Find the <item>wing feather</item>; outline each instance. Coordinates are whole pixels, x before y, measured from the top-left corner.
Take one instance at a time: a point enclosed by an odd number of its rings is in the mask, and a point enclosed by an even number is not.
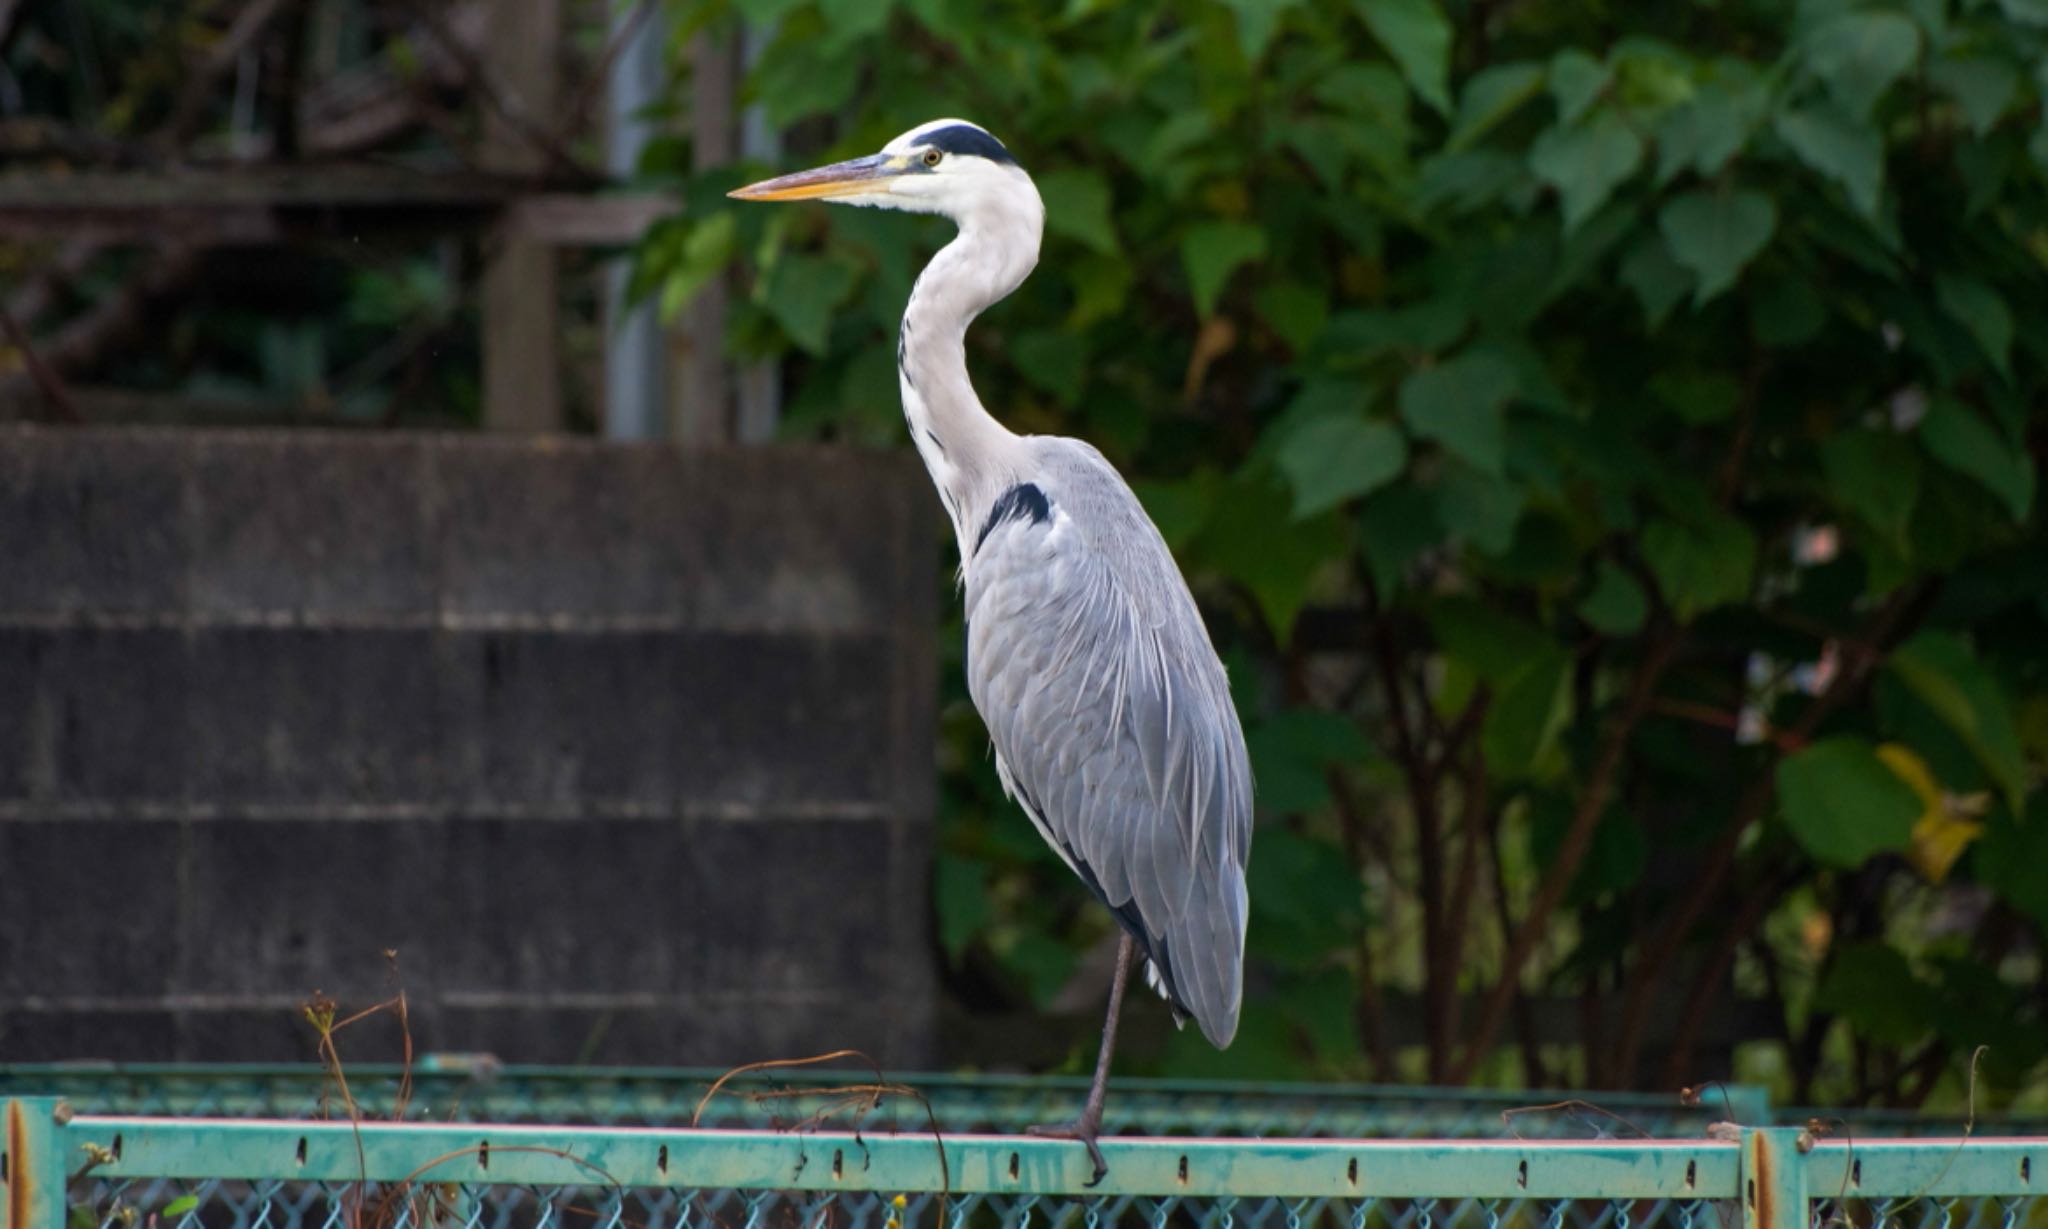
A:
[[[1229,1044],[1240,1012],[1251,808],[1249,763],[1221,665],[1169,550],[1121,478],[1091,448],[1066,440],[1039,440],[1042,471],[1032,476],[1050,511],[1043,517],[1015,516],[994,522],[965,565],[970,691],[988,725],[1007,789],[1028,809],[1037,827],[1142,944],[1176,1010],[1194,1017],[1212,1043]]]

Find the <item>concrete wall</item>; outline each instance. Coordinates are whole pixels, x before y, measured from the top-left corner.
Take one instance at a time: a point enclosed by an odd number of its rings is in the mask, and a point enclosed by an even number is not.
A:
[[[929,1059],[934,1005],[925,883],[933,799],[935,538],[923,476],[904,457],[826,450],[679,451],[660,447],[380,434],[0,430],[0,1061],[63,1058],[262,1060],[312,1056],[299,1005],[317,988],[353,1008],[391,993],[385,949],[395,949],[417,1048],[490,1050],[509,1060],[727,1064],[854,1045],[897,1067]],[[361,1058],[398,1058],[388,1023],[357,1048]]]

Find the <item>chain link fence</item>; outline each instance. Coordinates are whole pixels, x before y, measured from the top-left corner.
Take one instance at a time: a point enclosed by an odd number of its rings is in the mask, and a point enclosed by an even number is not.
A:
[[[152,1116],[80,1113],[65,1099],[0,1099],[5,1124],[0,1229],[526,1229],[1369,1229],[2048,1229],[2048,1138],[1838,1139],[1795,1128],[1725,1126],[1691,1139],[1104,1138],[1108,1174],[1095,1186],[1085,1151],[1071,1142],[947,1131],[747,1130],[644,1126]]]
[[[525,1122],[774,1129],[833,1127],[874,1131],[1000,1132],[1075,1117],[1086,1095],[1086,1080],[1053,1077],[880,1075],[872,1071],[771,1070],[719,1082],[723,1071],[678,1069],[514,1067],[483,1056],[435,1055],[410,1068],[351,1065],[345,1075],[360,1116],[387,1120]],[[1257,1138],[1698,1138],[1715,1122],[1770,1123],[1768,1097],[1755,1086],[1709,1086],[1694,1096],[1638,1093],[1588,1094],[1401,1086],[1275,1084],[1117,1079],[1105,1110],[1107,1134]],[[159,1065],[0,1065],[0,1096],[62,1093],[80,1112],[230,1117],[328,1118],[348,1116],[338,1084],[318,1067]]]

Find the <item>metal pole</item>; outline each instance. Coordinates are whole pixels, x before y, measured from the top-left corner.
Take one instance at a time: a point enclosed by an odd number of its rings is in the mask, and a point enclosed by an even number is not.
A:
[[[630,259],[613,260],[605,278],[609,319],[606,342],[604,435],[613,440],[660,439],[667,434],[664,339],[658,314],[652,301],[630,306],[625,299],[630,276]],[[606,168],[614,179],[631,179],[645,148],[655,134],[653,125],[645,116],[646,109],[660,100],[663,87],[662,49],[664,42],[662,9],[658,6],[642,14],[639,28],[621,49],[607,86],[609,136]],[[632,6],[618,5],[613,8],[612,28],[615,33],[635,16]]]
[[[1741,1137],[1740,1187],[1743,1212],[1743,1229],[1809,1229],[1812,1219],[1806,1155],[1812,1146],[1812,1137],[1803,1128],[1781,1127],[1773,1128],[1744,1128]]]
[[[25,1097],[0,1100],[0,1191],[0,1229],[64,1229],[66,1222],[66,1161],[62,1127],[71,1113],[60,1099],[52,1097]]]

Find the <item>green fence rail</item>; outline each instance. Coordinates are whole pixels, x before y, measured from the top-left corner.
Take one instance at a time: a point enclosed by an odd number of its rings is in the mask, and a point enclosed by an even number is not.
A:
[[[1089,1160],[1076,1144],[1023,1137],[705,1130],[658,1127],[181,1118],[76,1113],[55,1097],[2,1100],[0,1229],[196,1227],[227,1229],[423,1229],[434,1226],[756,1229],[1006,1229],[1198,1226],[1202,1229],[1806,1229],[2041,1229],[2048,1224],[2048,1139],[1850,1140],[1815,1138],[1800,1128],[1736,1128],[1715,1139],[1557,1141],[1104,1139],[1108,1175],[1091,1189]]]
[[[869,1130],[921,1131],[934,1121],[947,1132],[1013,1132],[1027,1123],[1071,1119],[1085,1097],[1086,1080],[1042,1077],[889,1075],[889,1083],[918,1095],[849,1093],[876,1080],[874,1072],[778,1069],[734,1080],[716,1098],[704,1099],[723,1072],[691,1069],[516,1067],[482,1056],[431,1055],[410,1068],[351,1065],[346,1072],[351,1093],[365,1117],[410,1119],[632,1125],[688,1124],[727,1128],[834,1127]],[[1771,1110],[1763,1088],[1711,1086],[1690,1102],[1674,1094],[1472,1090],[1401,1086],[1117,1080],[1107,1108],[1108,1133],[1177,1136],[1387,1138],[1579,1138],[1700,1137],[1715,1121],[1768,1126]],[[0,1095],[62,1094],[81,1113],[244,1117],[324,1118],[346,1115],[333,1081],[317,1066],[56,1064],[0,1066]]]

